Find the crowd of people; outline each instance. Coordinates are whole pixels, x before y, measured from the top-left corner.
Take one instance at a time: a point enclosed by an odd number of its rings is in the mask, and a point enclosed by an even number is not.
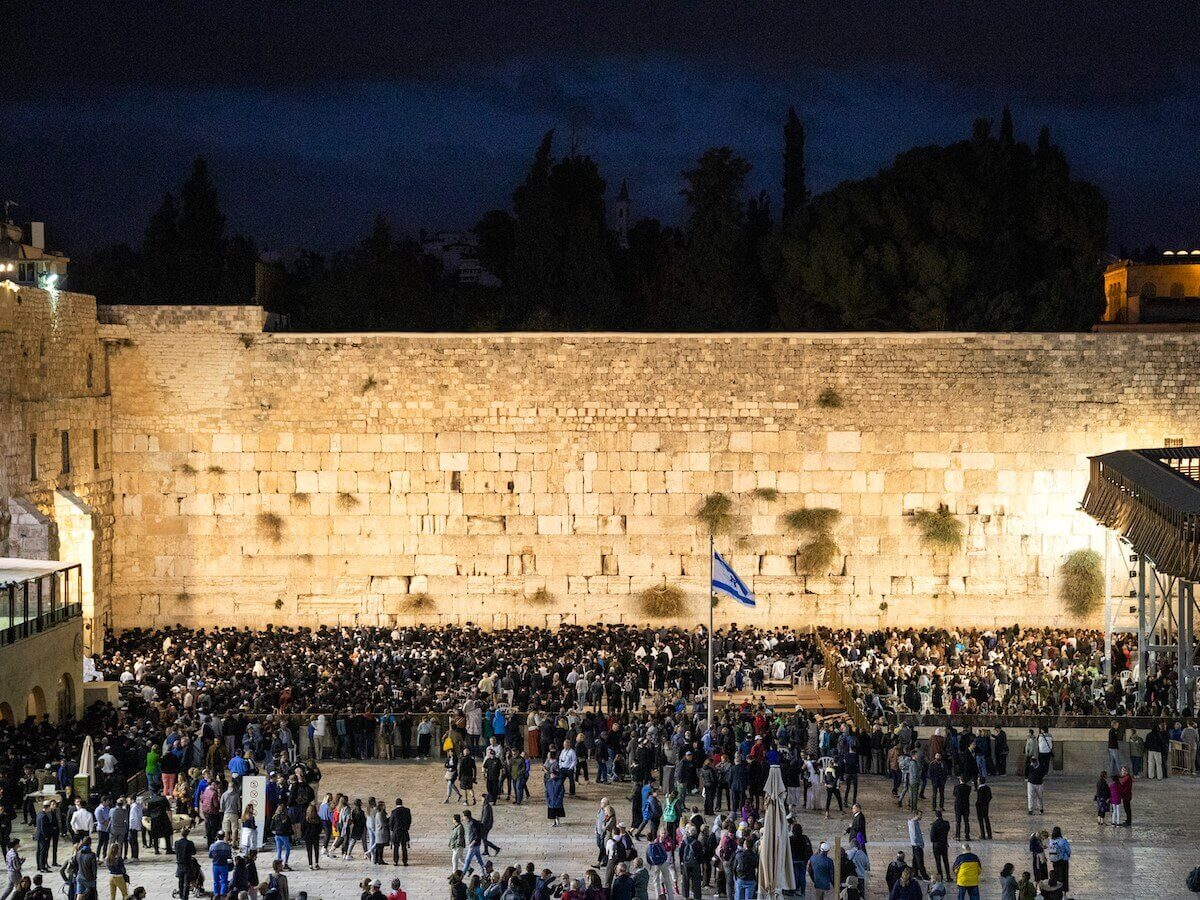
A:
[[[561,630],[398,629],[134,630],[111,638],[97,669],[120,684],[118,704],[95,704],[81,722],[34,720],[0,728],[0,825],[9,882],[0,899],[40,900],[38,879],[60,877],[82,898],[107,877],[112,898],[131,892],[139,855],[175,855],[178,897],[193,897],[202,884],[229,900],[292,900],[288,876],[302,852],[310,870],[359,858],[374,866],[407,866],[413,819],[402,799],[357,798],[322,788],[323,759],[409,758],[442,760],[445,804],[462,802],[449,827],[451,900],[619,900],[646,895],[647,884],[669,898],[711,887],[730,900],[753,895],[768,774],[778,764],[788,803],[796,881],[815,897],[863,897],[872,878],[859,778],[888,778],[895,803],[907,807],[910,854],[888,866],[886,896],[907,900],[948,880],[963,888],[977,887],[981,863],[967,845],[950,861],[951,817],[956,841],[991,840],[991,784],[1011,774],[1024,778],[1029,816],[1044,816],[1054,740],[1046,727],[1011,736],[1003,727],[942,726],[922,739],[910,722],[878,718],[860,730],[846,716],[818,717],[798,709],[775,709],[765,695],[718,709],[708,730],[704,630],[565,625]],[[1095,663],[1095,636],[1012,630],[985,633],[905,632],[823,634],[868,708],[889,695],[953,712],[970,713],[1062,697],[1058,682],[1082,678]],[[542,802],[550,829],[577,815],[577,783],[592,779],[621,788],[595,815],[597,863],[577,880],[526,865],[497,870],[497,805]],[[715,636],[717,682],[731,691],[820,679],[824,658],[818,636],[781,629],[732,628]],[[1095,790],[1097,817],[1132,825],[1132,784],[1145,750],[1148,769],[1161,771],[1166,741],[1198,736],[1194,725],[1152,729],[1142,741],[1114,721],[1109,746],[1118,750]],[[1070,845],[1040,827],[1031,834],[1028,885],[1045,898],[1067,896]],[[826,820],[834,809],[853,816],[841,857],[805,834],[803,816]],[[88,803],[70,799],[83,736],[96,747],[94,782]],[[268,777],[262,813],[243,801],[242,779],[255,773]],[[361,895],[369,900],[404,894],[398,884],[386,895],[383,879],[369,879]],[[11,837],[15,818],[31,829],[30,848]],[[925,868],[926,827],[936,876]],[[1129,746],[1130,767],[1120,767],[1120,747]]]
[[[1106,716],[1116,715],[1167,716],[1175,712],[1178,684],[1167,658],[1147,674],[1145,702],[1137,703],[1136,636],[1123,633],[1114,636],[1111,681],[1105,675],[1105,635],[1103,631],[1053,628],[1024,629],[1015,626],[991,630],[893,629],[870,632],[839,630],[822,631],[845,683],[868,717],[895,721],[906,716]]]

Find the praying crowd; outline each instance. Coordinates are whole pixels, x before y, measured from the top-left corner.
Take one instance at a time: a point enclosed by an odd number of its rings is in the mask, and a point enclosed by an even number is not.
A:
[[[885,897],[910,900],[949,882],[977,898],[982,865],[965,842],[951,863],[949,797],[956,842],[991,839],[991,783],[1006,776],[1023,778],[1030,816],[1045,814],[1054,740],[1045,727],[1023,734],[947,723],[922,739],[908,721],[887,721],[880,713],[895,699],[910,710],[970,713],[1076,703],[1061,689],[1095,674],[1098,636],[1051,631],[803,633],[785,629],[730,628],[714,635],[716,682],[744,698],[715,710],[711,731],[705,680],[708,635],[702,630],[597,626],[487,631],[467,628],[134,630],[111,636],[97,670],[119,683],[119,703],[93,705],[82,722],[35,720],[0,727],[0,835],[8,863],[9,888],[0,899],[41,900],[35,878],[65,878],[71,895],[90,900],[100,880],[125,897],[141,855],[174,854],[179,897],[187,899],[204,886],[231,900],[292,900],[293,851],[312,870],[360,859],[371,866],[407,866],[412,832],[437,829],[432,821],[415,822],[402,798],[353,797],[322,786],[325,759],[440,759],[439,800],[465,805],[448,823],[450,900],[617,900],[714,892],[728,900],[754,896],[768,777],[778,764],[789,812],[797,891],[809,896],[861,900],[873,882],[865,812],[858,802],[860,778],[882,777],[909,816],[910,853],[887,867]],[[506,804],[544,803],[548,828],[593,815],[578,809],[577,785],[591,779],[614,787],[595,815],[597,863],[577,879],[523,865],[495,867],[504,831],[496,810]],[[844,715],[824,717],[772,705],[767,687],[820,681],[824,660],[819,638],[832,648],[873,722],[860,730]],[[1069,844],[1039,827],[1030,837],[1029,895],[1056,900],[1069,894]],[[1113,813],[1113,824],[1132,825],[1130,778],[1116,753],[1095,794],[1098,817]],[[823,823],[835,809],[853,818],[838,860],[831,841],[806,837],[804,816]],[[71,797],[83,736],[95,746],[95,778],[88,801]],[[266,775],[264,827],[242,797],[242,779]],[[365,880],[362,898],[404,900],[400,885],[386,895],[382,878]],[[11,835],[17,818],[34,834],[29,851]],[[1162,754],[1169,733],[1153,729],[1144,744]],[[36,877],[22,870],[27,851],[36,863]],[[935,862],[933,876],[923,862],[927,843]]]
[[[1044,628],[1026,629],[1014,626],[994,630],[894,629],[869,632],[834,630],[822,632],[846,685],[868,718],[895,721],[908,716],[1007,715],[1106,716],[1117,715],[1169,716],[1175,713],[1178,686],[1169,658],[1147,676],[1145,703],[1137,703],[1136,635],[1114,634],[1111,685],[1104,676],[1105,638],[1104,631]]]

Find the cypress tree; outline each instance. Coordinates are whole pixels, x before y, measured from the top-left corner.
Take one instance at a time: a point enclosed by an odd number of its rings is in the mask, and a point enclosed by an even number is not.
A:
[[[798,224],[802,221],[810,196],[806,183],[804,152],[805,133],[804,128],[793,107],[789,107],[787,120],[784,129],[785,144],[782,186],[783,190],[782,221],[785,227]]]

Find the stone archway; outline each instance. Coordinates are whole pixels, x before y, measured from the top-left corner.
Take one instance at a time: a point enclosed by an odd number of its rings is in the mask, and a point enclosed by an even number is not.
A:
[[[25,713],[26,717],[33,716],[39,718],[46,714],[46,700],[44,690],[39,686],[35,686],[29,693],[26,700],[26,708]]]
[[[11,725],[15,724],[11,705],[7,702],[0,702],[0,723]]]
[[[75,716],[75,689],[74,680],[70,674],[64,672],[60,677],[57,689],[57,721],[62,722]]]

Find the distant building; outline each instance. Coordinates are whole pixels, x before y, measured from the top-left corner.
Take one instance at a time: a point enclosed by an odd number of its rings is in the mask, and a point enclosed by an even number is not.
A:
[[[25,243],[23,229],[11,221],[5,221],[0,226],[0,281],[10,281],[18,284],[49,288],[61,288],[65,282],[69,258],[61,253],[45,251],[45,227],[43,222],[32,222],[30,228],[29,242]]]
[[[429,235],[422,233],[422,248],[425,253],[437,258],[441,263],[444,272],[449,276],[457,279],[458,283],[494,287],[501,285],[499,279],[482,265],[478,257],[478,238],[473,232],[440,231]]]
[[[1108,265],[1104,275],[1106,310],[1097,331],[1133,330],[1200,330],[1200,250],[1168,250],[1160,256],[1142,260],[1122,259]]]
[[[626,181],[623,178],[617,201],[615,205],[615,231],[617,235],[618,243],[621,249],[628,249],[628,233],[630,225],[631,203]]]

